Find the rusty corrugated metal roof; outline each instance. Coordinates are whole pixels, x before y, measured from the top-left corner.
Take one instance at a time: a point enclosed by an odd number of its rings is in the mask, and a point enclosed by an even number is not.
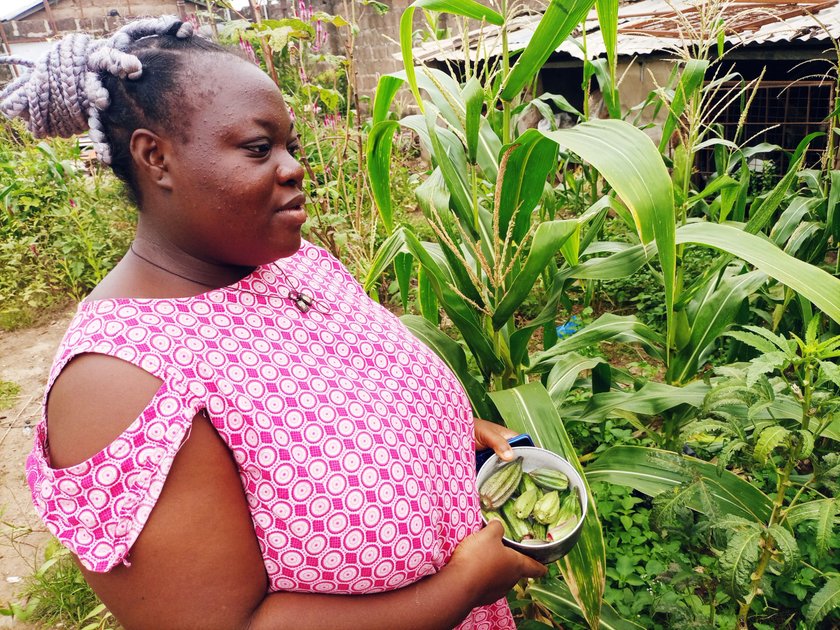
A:
[[[694,26],[685,18],[673,14],[700,13],[717,9],[728,27],[725,39],[729,44],[758,45],[765,43],[821,41],[840,37],[840,7],[835,0],[824,2],[750,2],[743,0],[726,3],[650,0],[621,6],[619,12],[618,54],[624,56],[644,55],[681,48],[685,39],[690,39]],[[465,53],[462,38],[458,37],[424,43],[414,49],[416,61],[463,61]],[[498,27],[487,26],[469,33],[470,59],[498,57],[502,50]],[[508,45],[512,52],[526,48],[542,15],[530,15],[513,19],[509,24]],[[585,22],[586,55],[592,59],[604,55],[605,48],[599,28],[594,9]],[[567,40],[556,49],[576,59],[584,59],[582,32]],[[711,15],[696,17],[695,21],[711,20]],[[685,34],[685,38],[678,36],[678,32]]]

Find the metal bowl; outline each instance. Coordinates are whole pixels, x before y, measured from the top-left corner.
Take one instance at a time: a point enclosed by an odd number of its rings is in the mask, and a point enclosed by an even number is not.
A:
[[[581,518],[574,530],[564,538],[552,542],[525,544],[503,537],[503,544],[545,564],[550,564],[566,555],[578,541],[587,512],[589,500],[583,480],[575,468],[566,460],[552,452],[538,447],[513,447],[514,456],[523,458],[523,472],[529,472],[542,466],[563,472],[569,479],[570,489],[577,488],[581,504]],[[477,472],[477,487],[481,487],[484,481],[500,466],[505,463],[494,453]]]

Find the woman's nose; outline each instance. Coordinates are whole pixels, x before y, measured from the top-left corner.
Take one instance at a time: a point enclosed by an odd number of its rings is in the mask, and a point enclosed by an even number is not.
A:
[[[304,169],[302,163],[290,154],[284,152],[279,161],[277,169],[277,176],[280,183],[285,185],[292,184],[299,188],[302,187],[304,176]]]

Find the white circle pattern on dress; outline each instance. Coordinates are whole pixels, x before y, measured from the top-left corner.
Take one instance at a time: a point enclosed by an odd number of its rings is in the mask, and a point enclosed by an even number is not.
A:
[[[160,493],[168,471],[196,413],[203,408],[237,462],[272,590],[355,594],[379,592],[405,586],[442,568],[461,539],[480,526],[474,481],[471,408],[456,377],[387,310],[372,302],[341,264],[324,251],[306,242],[296,256],[277,262],[329,310],[301,314],[288,299],[276,300],[288,291],[269,266],[261,267],[234,285],[191,298],[110,300],[83,303],[63,342],[51,374],[50,385],[72,356],[93,351],[125,359],[164,381],[144,413],[108,447],[84,463],[59,471],[49,467],[45,450],[46,420],[38,424],[35,446],[26,466],[36,508],[51,530],[92,571],[106,571],[127,558]],[[514,627],[506,603],[476,609],[460,627],[485,630]]]

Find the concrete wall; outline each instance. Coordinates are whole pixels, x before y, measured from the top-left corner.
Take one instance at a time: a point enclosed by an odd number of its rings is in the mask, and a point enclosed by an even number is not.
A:
[[[357,11],[355,20],[360,28],[356,36],[353,58],[359,95],[372,97],[380,76],[403,69],[399,56],[399,22],[404,10],[413,0],[392,0],[389,11],[383,15],[376,13],[372,7],[364,7],[359,3],[350,4],[344,0],[303,0],[314,9],[350,18],[353,10]],[[101,35],[119,27],[127,17],[141,15],[177,14],[176,0],[58,0],[52,7],[53,17],[60,31],[67,32],[79,30]],[[25,19],[2,24],[13,50],[15,42],[40,41],[52,36],[50,26],[44,11],[40,10]],[[267,9],[268,17],[275,18],[287,17],[300,0],[272,0]],[[345,54],[345,29],[331,32],[327,47],[329,51],[338,54]],[[523,0],[522,9],[536,12],[544,10],[545,0]],[[406,92],[396,98],[408,108],[413,107],[413,100]],[[414,24],[415,30],[424,26],[419,11],[415,16]],[[189,13],[201,8],[187,1],[185,6]],[[108,12],[116,10],[120,17],[109,17]],[[441,26],[447,26],[447,15],[441,18]],[[455,21],[450,18],[449,25],[455,27]],[[250,11],[246,8],[243,13],[250,16]]]
[[[84,31],[99,35],[111,32],[123,24],[126,19],[148,15],[178,14],[177,0],[60,0],[51,6],[52,17],[59,32]],[[55,35],[45,11],[41,9],[20,20],[14,20],[0,24],[14,52],[16,42],[40,41]],[[201,8],[190,2],[185,2],[185,10],[190,14]],[[119,15],[111,15],[114,11]]]
[[[620,58],[617,68],[618,77],[623,77],[619,87],[623,109],[628,110],[645,101],[649,93],[667,84],[674,66],[672,62],[665,59],[648,56],[636,58],[631,64],[628,58]],[[655,124],[644,130],[656,144],[660,141],[662,133],[662,125],[666,120],[668,113],[667,108],[662,107],[656,119],[652,118],[653,108],[649,106],[640,117],[637,126],[643,126],[651,122]]]
[[[390,3],[390,10],[383,17],[377,14],[369,7],[358,21],[360,32],[356,40],[356,50],[355,61],[358,74],[358,86],[361,94],[372,95],[381,75],[401,70],[404,66],[398,56],[400,51],[399,40],[399,22],[405,8],[409,6],[413,0],[394,0]],[[543,0],[523,0],[519,5],[522,10],[543,12],[547,3]],[[414,28],[418,29],[424,26],[420,11],[416,11],[414,19]],[[455,26],[454,20],[443,14],[441,26]],[[341,0],[332,0],[337,13],[341,13]]]

